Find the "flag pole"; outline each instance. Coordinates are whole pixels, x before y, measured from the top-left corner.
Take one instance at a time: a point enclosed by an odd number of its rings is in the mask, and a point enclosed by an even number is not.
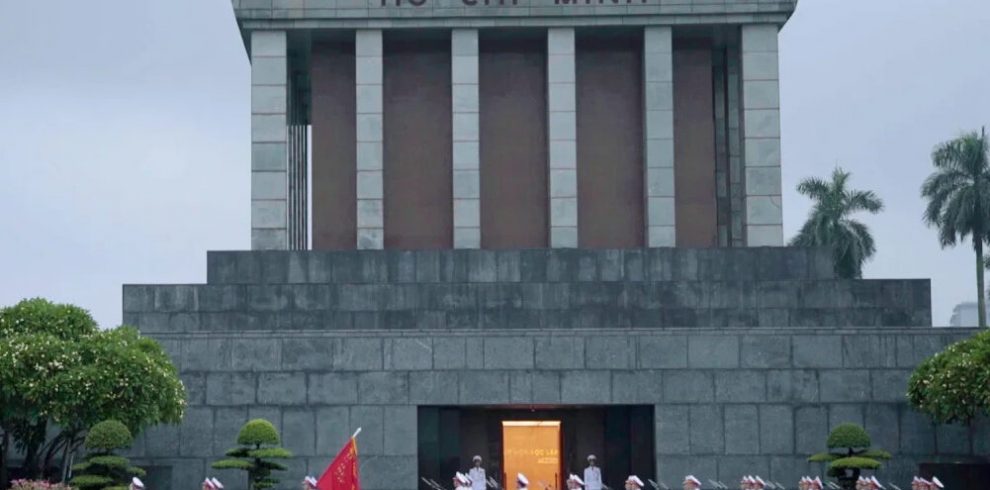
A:
[[[362,430],[362,429],[363,428],[359,427],[352,436],[352,439],[356,438],[358,435]]]

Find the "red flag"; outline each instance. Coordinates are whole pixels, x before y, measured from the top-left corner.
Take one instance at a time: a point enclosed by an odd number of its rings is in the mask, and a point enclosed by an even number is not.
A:
[[[356,444],[356,439],[352,437],[330,464],[317,482],[317,490],[360,490],[359,472],[359,468]]]

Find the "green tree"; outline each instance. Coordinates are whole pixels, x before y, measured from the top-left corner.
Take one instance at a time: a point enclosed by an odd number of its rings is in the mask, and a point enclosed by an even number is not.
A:
[[[981,414],[990,416],[990,331],[984,331],[968,339],[954,343],[944,350],[924,360],[913,372],[908,385],[908,400],[914,408],[928,415],[937,423],[960,423],[968,426],[971,430],[974,419]]]
[[[837,479],[841,487],[846,490],[853,490],[862,470],[867,469],[873,470],[881,467],[881,460],[888,460],[892,457],[888,452],[878,449],[871,449],[872,442],[868,434],[861,426],[850,423],[843,423],[835,427],[828,436],[827,443],[828,451],[816,454],[809,458],[808,462],[828,462],[828,475]]]
[[[130,447],[133,441],[131,433],[123,423],[115,420],[106,420],[95,425],[88,431],[84,444],[88,453],[85,462],[73,466],[73,471],[79,473],[70,481],[71,485],[82,490],[127,490],[131,478],[135,476],[144,476],[145,472],[140,468],[132,466],[128,458],[114,454],[116,450]]]
[[[246,423],[242,428],[237,439],[238,447],[226,451],[228,458],[214,462],[211,466],[216,469],[239,469],[247,472],[249,485],[248,490],[263,490],[275,486],[279,480],[271,476],[273,471],[285,471],[287,467],[273,459],[287,459],[292,457],[292,453],[280,446],[280,440],[278,432],[269,421],[262,419],[255,419]]]
[[[152,424],[180,422],[185,406],[185,391],[173,364],[157,342],[140,336],[135,329],[128,327],[99,331],[85,310],[40,300],[29,300],[0,311],[0,416],[4,417],[0,425],[14,429],[6,433],[25,453],[38,455],[26,465],[33,474],[44,473],[60,454],[64,480],[72,453],[83,443],[87,428],[107,419],[120,420],[133,434]],[[46,441],[45,437],[49,424],[61,429],[56,437]]]
[[[24,300],[15,305],[0,309],[0,428],[4,429],[0,443],[0,489],[8,485],[7,462],[10,449],[16,446],[24,455],[24,465],[30,476],[38,476],[53,453],[45,440],[48,426],[47,403],[42,392],[44,382],[62,367],[74,365],[79,361],[72,344],[98,332],[97,324],[86,310],[72,305],[56,304],[38,298]]]
[[[990,231],[990,162],[988,142],[984,130],[979,133],[973,132],[938,145],[933,151],[932,159],[935,170],[923,183],[920,194],[929,201],[923,216],[926,223],[939,229],[939,241],[943,248],[956,245],[957,241],[963,241],[970,237],[976,254],[976,266],[979,327],[986,327],[986,306],[984,292],[984,266],[983,247]]]
[[[802,180],[797,187],[798,192],[812,199],[814,203],[808,218],[798,233],[791,241],[791,245],[807,247],[826,247],[832,250],[834,268],[838,276],[844,278],[860,278],[862,274],[862,264],[872,257],[875,252],[875,243],[867,227],[862,223],[851,218],[852,214],[861,211],[865,211],[875,214],[883,210],[883,204],[880,198],[871,191],[852,190],[847,187],[851,174],[836,167],[829,181],[813,177]]]

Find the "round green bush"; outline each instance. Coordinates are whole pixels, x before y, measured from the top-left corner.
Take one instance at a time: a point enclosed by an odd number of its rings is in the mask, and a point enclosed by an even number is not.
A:
[[[861,426],[851,423],[844,423],[837,426],[829,435],[827,442],[828,449],[841,448],[867,448],[871,446],[871,440],[868,434]]]
[[[834,460],[829,466],[830,469],[877,469],[881,467],[881,462],[865,457],[852,456]]]
[[[105,451],[109,451],[120,448],[125,448],[130,446],[133,440],[132,436],[128,428],[122,423],[116,420],[107,420],[94,425],[89,431],[84,442],[86,448],[90,450]]]
[[[265,444],[278,445],[280,440],[278,433],[272,423],[264,419],[255,419],[246,423],[242,428],[238,436],[237,444],[244,445],[256,445]]]
[[[99,330],[97,324],[87,310],[68,304],[57,304],[41,298],[23,300],[15,305],[0,309],[0,337],[22,334],[33,334],[46,333],[65,340],[75,340],[94,334]]]
[[[965,340],[954,343],[944,350],[926,359],[916,368],[909,382],[908,393],[908,400],[915,408],[931,417],[935,422],[968,424],[981,414],[990,414],[990,332],[983,331]]]

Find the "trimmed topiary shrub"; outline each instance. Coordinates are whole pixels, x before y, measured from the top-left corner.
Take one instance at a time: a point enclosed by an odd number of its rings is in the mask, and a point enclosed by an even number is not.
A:
[[[888,460],[892,457],[888,452],[878,449],[871,449],[872,442],[868,434],[861,426],[850,423],[843,423],[834,428],[829,435],[827,441],[828,451],[816,454],[810,457],[807,461],[828,463],[828,475],[837,479],[840,486],[846,490],[853,490],[862,470],[875,470],[881,466],[881,460]]]
[[[114,420],[108,420],[94,425],[89,431],[83,444],[89,453],[85,461],[72,467],[73,471],[78,473],[69,483],[73,486],[82,490],[127,490],[130,481],[133,476],[145,476],[144,470],[130,465],[128,458],[114,454],[115,450],[126,448],[132,444],[133,438],[128,428],[121,422]]]
[[[279,434],[275,428],[269,421],[262,419],[254,419],[244,425],[238,435],[237,443],[240,447],[231,449],[226,452],[227,458],[217,461],[212,464],[213,469],[236,469],[246,471],[248,475],[249,490],[264,490],[274,486],[280,481],[272,476],[272,471],[285,471],[288,467],[272,459],[287,459],[293,457],[291,452],[279,446],[280,442]]]

